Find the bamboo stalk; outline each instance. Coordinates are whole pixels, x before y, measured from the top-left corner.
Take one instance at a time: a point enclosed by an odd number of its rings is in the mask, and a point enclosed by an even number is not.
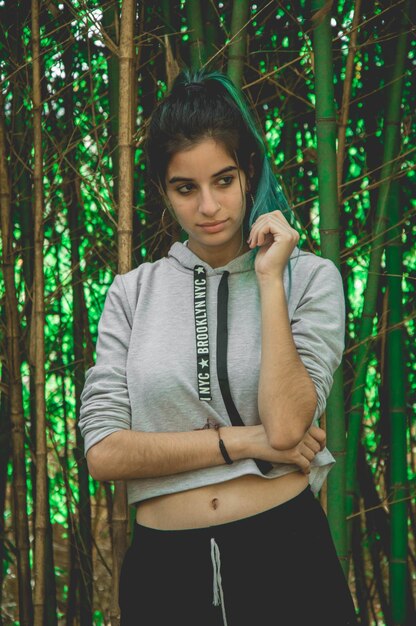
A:
[[[391,444],[390,463],[390,486],[389,495],[393,502],[390,506],[390,527],[389,592],[390,604],[394,626],[404,626],[407,622],[407,559],[408,545],[407,522],[407,499],[408,493],[407,476],[406,401],[403,332],[399,322],[403,319],[401,278],[403,272],[400,215],[399,183],[395,180],[390,187],[389,201],[390,239],[386,248],[386,265],[388,292],[389,326],[393,328],[387,333],[388,387]]]
[[[14,254],[12,240],[12,231],[9,175],[6,158],[6,135],[4,117],[4,104],[3,95],[0,89],[0,205],[2,248],[2,270],[5,288],[5,295],[7,362],[9,373],[9,389],[13,471],[12,490],[12,505],[17,567],[19,622],[21,626],[31,626],[33,622],[33,610],[31,586],[31,573],[29,553],[29,525],[27,513],[27,485],[24,438],[25,428],[22,391],[19,337],[19,315],[14,278]]]
[[[43,165],[41,120],[42,114],[40,46],[39,0],[31,0],[33,72],[33,114],[34,154],[33,188],[34,200],[34,298],[32,330],[34,337],[34,364],[36,431],[36,492],[35,515],[35,546],[34,569],[35,586],[34,595],[34,626],[45,626],[45,604],[46,600],[45,585],[46,540],[48,507],[47,478],[46,420],[45,393],[45,367],[44,326],[45,320],[44,297],[43,250],[44,239],[43,218]]]
[[[64,169],[64,178],[63,183],[65,202],[67,210],[69,231],[71,235],[70,251],[71,269],[71,285],[73,305],[73,323],[72,328],[74,356],[74,364],[73,375],[75,391],[76,415],[80,413],[80,398],[85,380],[83,340],[84,332],[82,307],[83,303],[82,282],[79,248],[80,243],[79,210],[76,188],[76,166],[73,152],[71,148],[66,155]],[[91,623],[93,615],[93,574],[92,551],[91,514],[91,503],[89,487],[89,476],[83,453],[83,439],[77,423],[75,432],[76,443],[74,454],[77,464],[79,489],[78,508],[78,525],[77,529],[75,520],[70,521],[75,530],[75,539],[80,578],[75,581],[79,589],[79,600],[80,622],[87,625]],[[65,109],[69,114],[69,134],[73,134],[72,122],[73,118],[71,97],[72,92],[67,92],[67,97],[65,101]],[[69,59],[66,55],[64,64],[67,75],[71,75],[71,67]]]
[[[72,626],[75,618],[75,578],[74,574],[75,570],[76,554],[74,548],[74,539],[76,536],[75,523],[71,509],[72,503],[71,501],[72,497],[69,470],[70,465],[69,442],[69,424],[66,397],[65,380],[64,353],[61,346],[59,346],[57,356],[56,363],[59,374],[59,383],[62,406],[62,418],[64,433],[63,432],[64,439],[63,454],[60,460],[62,469],[62,478],[64,486],[67,526],[68,524],[68,533],[72,540],[67,542],[66,550],[67,554],[66,558],[67,568],[66,576],[67,580],[67,597],[65,611],[65,626]],[[57,310],[59,319],[63,319],[63,309],[62,302],[63,298],[59,296],[57,304]],[[59,284],[61,281],[59,263],[57,263],[56,272]],[[59,259],[59,248],[57,244],[56,249],[56,258]]]
[[[108,90],[109,108],[107,121],[108,129],[108,138],[112,163],[113,197],[118,199],[119,189],[119,156],[118,152],[119,148],[117,141],[118,130],[119,104],[119,62],[117,56],[113,51],[109,50],[107,57],[108,79]],[[106,31],[113,42],[118,45],[119,42],[117,36],[119,29],[119,23],[118,6],[116,2],[109,3],[107,0],[102,0],[103,22]]]
[[[205,26],[206,46],[206,57],[208,64],[220,48],[221,34],[219,24],[219,20],[216,7],[213,2],[210,0],[208,2],[204,2],[202,6],[203,14],[203,21]]]
[[[353,73],[355,56],[357,49],[358,26],[361,10],[361,4],[362,0],[355,0],[354,14],[351,26],[351,33],[346,64],[345,74],[345,78],[343,82],[343,88],[342,101],[339,115],[338,130],[337,165],[338,197],[339,204],[341,201],[341,187],[343,176],[343,167],[345,156],[345,148],[346,130],[348,121]]]
[[[0,363],[1,368],[0,383],[1,387],[0,392],[0,538],[6,537],[5,526],[5,513],[7,486],[7,468],[10,460],[11,448],[10,444],[11,440],[10,406],[8,390],[9,386],[9,377],[6,362]],[[5,541],[0,540],[0,626],[3,626],[1,617],[3,601],[7,599],[3,597],[5,574],[6,547]],[[2,327],[6,328],[5,307],[0,308],[0,323]],[[0,353],[4,355],[7,351],[5,338],[3,338],[0,347]]]
[[[161,13],[163,22],[165,26],[165,32],[168,33],[172,32],[173,30],[171,23],[171,4],[170,0],[161,0]]]
[[[191,68],[196,69],[205,64],[206,60],[206,55],[204,29],[202,17],[200,0],[192,0],[192,2],[188,1],[186,4],[187,17],[190,31],[189,35],[190,57]]]
[[[132,231],[133,181],[133,163],[134,147],[133,143],[134,125],[134,68],[135,64],[134,49],[134,26],[136,2],[132,0],[123,0],[122,6],[120,30],[119,63],[120,63],[119,122],[118,136],[119,140],[119,186],[118,209],[118,273],[128,272],[132,266]],[[122,561],[127,548],[128,510],[126,492],[126,485],[124,481],[115,481],[112,518],[113,556],[112,579],[112,592],[110,612],[111,624],[114,626],[119,623],[119,612],[118,599],[119,579]]]
[[[179,73],[180,69],[178,64],[173,54],[170,41],[168,36],[164,35],[165,48],[166,54],[166,74],[168,90],[170,90],[175,79]]]
[[[355,589],[355,594],[356,602],[360,617],[360,626],[369,626],[368,617],[367,604],[369,595],[369,591],[366,574],[366,570],[364,560],[364,553],[362,539],[362,527],[365,523],[365,519],[363,513],[354,519],[352,526],[352,543],[354,556],[353,563],[353,573]]]
[[[360,499],[363,535],[362,536],[362,550],[368,570],[371,562],[371,587],[374,591],[368,594],[368,600],[371,610],[381,610],[386,625],[391,626],[390,611],[385,586],[383,563],[386,559],[388,538],[388,522],[386,513],[384,508],[380,506],[380,495],[377,490],[375,478],[367,461],[364,446],[360,443],[358,457],[358,479],[360,490]],[[356,559],[356,553],[354,553],[354,562]]]
[[[131,247],[132,235],[133,174],[133,154],[134,96],[133,92],[134,62],[134,49],[133,42],[135,9],[136,3],[132,0],[123,0],[121,17],[120,34],[119,62],[120,66],[119,73],[120,77],[118,142],[119,146],[119,175],[120,181],[118,203],[118,242],[119,264],[118,269],[119,273],[125,273],[131,269],[132,257]]]
[[[22,250],[23,270],[25,281],[25,292],[30,295],[25,300],[25,314],[27,326],[32,329],[32,337],[36,334],[34,318],[36,301],[34,275],[36,247],[35,242],[35,228],[34,224],[35,210],[32,210],[31,201],[32,165],[28,159],[25,168],[31,174],[24,176],[20,167],[14,167],[14,206],[22,232],[22,239],[25,243]],[[44,596],[43,626],[56,626],[58,617],[57,606],[52,525],[50,520],[49,485],[46,467],[44,471],[46,483],[43,489],[45,501],[44,529],[45,539],[44,558],[41,562],[44,573]],[[38,388],[36,370],[39,364],[36,354],[36,338],[33,351],[29,349],[27,358],[31,373],[29,381],[30,389],[30,399],[28,405],[30,412],[30,445],[36,455],[37,439],[43,436],[42,429],[39,433],[37,418]],[[25,140],[26,134],[33,142],[32,131],[36,124],[27,124],[27,114],[32,115],[33,107],[27,111],[24,102],[24,94],[17,78],[15,107],[16,127],[22,138],[19,156],[13,154],[13,164],[19,163],[21,157],[25,161],[24,152],[31,149]],[[25,7],[26,2],[19,5],[20,17],[16,22],[19,28],[15,38],[14,48],[19,62],[23,62],[22,54],[24,45],[21,40],[22,16],[28,16],[31,20],[31,11]],[[38,497],[37,484],[38,463],[32,463],[30,468],[35,522]],[[40,110],[42,112],[45,95],[39,87]],[[43,187],[43,173],[37,182],[37,186]],[[45,463],[47,467],[47,449],[45,440]],[[36,567],[36,530],[34,547]],[[45,413],[45,398],[41,401]],[[37,192],[33,184],[33,198]],[[42,65],[39,61],[39,77]],[[43,257],[40,262],[40,267],[43,267]],[[45,394],[45,383],[41,393]],[[40,154],[41,164],[44,156]],[[34,132],[41,135],[37,128]],[[45,337],[42,343],[45,347]],[[43,198],[43,188],[41,192]],[[43,380],[45,375],[43,370]]]
[[[313,35],[313,45],[315,64],[316,124],[320,213],[320,231],[322,256],[331,259],[340,269],[340,229],[337,190],[336,151],[336,126],[333,81],[331,18],[330,12],[322,13],[326,5],[326,0],[313,0],[312,8],[320,18],[315,20]],[[346,435],[345,427],[343,370],[342,363],[334,374],[333,386],[326,406],[326,421],[328,437],[328,446],[337,462],[329,474],[327,482],[327,514],[337,552],[345,573],[347,572],[347,546],[345,500],[345,457]]]
[[[404,78],[404,68],[407,46],[407,17],[410,1],[406,0],[403,10],[403,17],[397,42],[395,60],[393,71],[393,78],[390,89],[384,128],[384,140],[383,163],[380,174],[381,181],[376,208],[373,242],[370,256],[367,281],[364,296],[364,300],[359,332],[359,345],[356,353],[354,380],[351,395],[351,406],[349,420],[347,448],[346,468],[347,492],[346,496],[347,512],[348,517],[353,513],[356,493],[357,460],[358,446],[360,438],[364,403],[364,395],[367,366],[367,357],[371,342],[373,321],[376,311],[376,305],[379,281],[379,276],[387,218],[388,200],[391,181],[395,174],[397,163],[396,159],[399,149],[399,128],[401,113],[401,103]]]
[[[237,86],[241,87],[243,76],[244,65],[246,60],[246,45],[247,31],[246,27],[249,17],[249,4],[248,0],[234,0],[233,5],[230,36],[231,42],[228,47],[228,59],[227,72],[228,76]]]
[[[67,215],[68,228],[70,233],[70,247],[71,283],[73,318],[72,328],[74,365],[73,374],[76,415],[80,413],[80,398],[85,380],[85,364],[91,365],[84,351],[85,324],[88,322],[84,313],[85,307],[82,278],[80,254],[81,233],[80,214],[82,209],[79,179],[75,148],[79,130],[74,124],[75,115],[72,89],[64,92],[64,105],[67,122],[65,127],[67,142],[62,170],[62,186]],[[71,570],[69,580],[71,586],[69,590],[67,606],[68,619],[74,619],[75,607],[79,614],[80,624],[89,625],[93,619],[93,568],[91,518],[91,501],[88,469],[83,455],[83,439],[77,423],[76,425],[74,454],[77,469],[79,494],[77,504],[77,518],[70,513],[69,518],[69,525],[75,549],[71,548],[69,556],[75,563],[70,562]],[[72,49],[68,47],[64,51],[62,59],[66,77],[73,77],[75,60]],[[74,602],[78,590],[79,599],[78,606]],[[66,480],[67,490],[69,485]]]

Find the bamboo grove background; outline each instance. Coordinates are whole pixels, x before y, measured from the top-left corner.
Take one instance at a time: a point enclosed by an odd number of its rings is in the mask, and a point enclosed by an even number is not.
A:
[[[123,273],[143,262],[158,259],[181,234],[173,225],[161,227],[161,208],[147,192],[141,146],[147,118],[181,66],[207,64],[228,73],[249,98],[302,231],[302,246],[335,261],[342,273],[346,293],[347,319],[345,359],[337,372],[325,416],[328,445],[338,460],[319,496],[328,514],[337,550],[350,582],[361,625],[415,625],[416,566],[415,285],[415,135],[416,3],[408,0],[308,0],[247,2],[243,0],[136,2],[132,0],[0,0],[0,189],[1,231],[0,532],[1,624],[48,625],[118,624],[117,583],[120,563],[129,540],[132,514],[127,508],[124,483],[96,483],[88,475],[77,419],[85,370],[93,363],[97,326],[106,293],[115,273]]]

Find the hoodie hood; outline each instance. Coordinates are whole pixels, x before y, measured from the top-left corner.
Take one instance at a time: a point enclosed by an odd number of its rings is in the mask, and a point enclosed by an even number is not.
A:
[[[184,270],[189,272],[193,272],[195,266],[203,266],[206,272],[207,276],[222,274],[226,271],[232,274],[254,270],[255,250],[250,250],[237,257],[224,266],[213,268],[206,262],[202,260],[188,248],[187,241],[185,243],[175,242],[170,249],[168,253],[168,260],[178,267],[178,269]]]
[[[240,255],[224,266],[213,268],[207,263],[201,259],[188,248],[187,241],[183,243],[175,242],[171,247],[167,256],[168,261],[174,265],[180,271],[190,272],[194,271],[195,266],[203,266],[207,276],[220,275],[227,271],[230,275],[254,270],[254,266],[256,254],[256,249],[252,249]],[[304,254],[297,246],[291,253],[290,259],[294,259]]]

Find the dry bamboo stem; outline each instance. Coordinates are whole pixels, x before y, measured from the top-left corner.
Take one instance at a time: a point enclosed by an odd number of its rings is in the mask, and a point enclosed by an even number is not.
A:
[[[132,259],[132,216],[133,194],[133,145],[134,105],[133,82],[135,64],[134,51],[134,25],[136,4],[134,0],[123,0],[120,27],[119,65],[120,69],[119,114],[119,186],[118,209],[118,273],[125,273],[131,269]],[[115,481],[112,521],[113,551],[112,584],[112,593],[110,615],[112,626],[119,624],[118,588],[121,565],[127,546],[128,512],[125,481]]]
[[[11,201],[8,168],[6,158],[6,138],[4,118],[4,100],[0,89],[0,205],[2,244],[2,267],[5,291],[7,362],[9,373],[10,420],[11,424],[13,476],[12,484],[13,504],[12,508],[17,562],[18,601],[19,609],[19,622],[21,626],[30,626],[32,622],[33,610],[31,590],[31,575],[29,555],[29,526],[27,514],[27,497],[24,438],[25,429],[20,366],[19,325],[19,316],[14,279],[14,255],[12,242],[11,221]]]
[[[35,583],[34,600],[34,626],[43,626],[45,619],[45,575],[47,516],[48,507],[47,480],[47,467],[45,391],[44,306],[43,242],[44,237],[43,222],[43,185],[42,142],[41,117],[42,113],[41,88],[39,0],[32,0],[31,6],[32,22],[33,84],[33,95],[34,170],[33,175],[34,197],[34,298],[32,331],[34,339],[34,369],[35,391],[36,433],[36,493],[35,516],[35,547],[34,570]]]
[[[133,45],[135,2],[131,0],[124,0],[122,7],[119,59],[120,69],[119,114],[119,186],[118,209],[118,246],[119,262],[118,271],[123,274],[131,269],[133,182],[133,125],[134,121],[133,110],[134,97],[133,90],[134,62],[134,49]]]

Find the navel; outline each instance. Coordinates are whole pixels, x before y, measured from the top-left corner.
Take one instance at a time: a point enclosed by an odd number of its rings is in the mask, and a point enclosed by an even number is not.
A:
[[[213,498],[211,502],[211,505],[214,510],[216,510],[217,509],[219,505],[219,501],[218,498]]]

